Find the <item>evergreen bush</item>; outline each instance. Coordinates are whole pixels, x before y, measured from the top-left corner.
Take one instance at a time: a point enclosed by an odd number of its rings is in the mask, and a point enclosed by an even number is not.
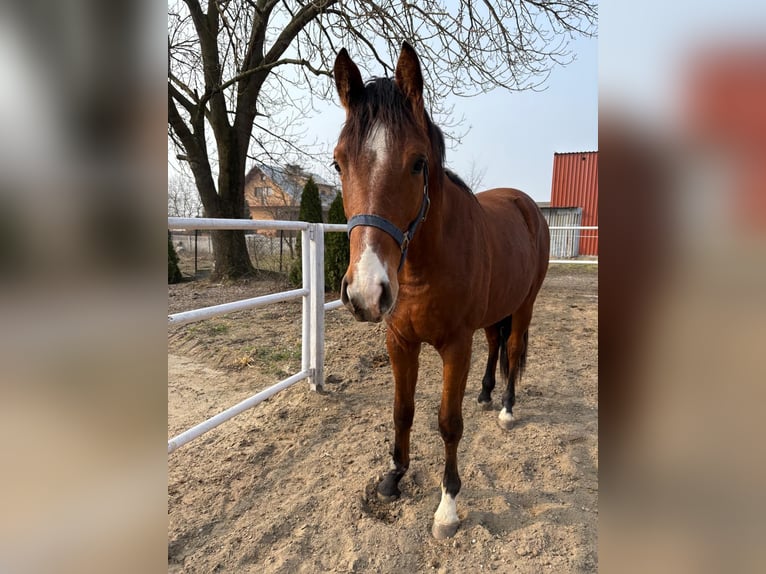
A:
[[[348,267],[350,246],[347,233],[339,233],[334,232],[325,234],[325,291],[339,291],[342,279]],[[330,207],[328,215],[328,223],[337,224],[343,224],[347,223],[342,201],[342,195],[339,191]]]
[[[318,186],[310,176],[302,190],[298,220],[313,223],[322,223],[322,210]],[[301,234],[299,234],[297,240],[296,258],[292,263],[290,268],[288,277],[290,282],[293,286],[298,286],[302,285],[301,242]]]

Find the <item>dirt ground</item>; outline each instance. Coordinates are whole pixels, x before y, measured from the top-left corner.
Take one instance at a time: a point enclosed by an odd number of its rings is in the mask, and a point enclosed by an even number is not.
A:
[[[465,428],[458,454],[463,487],[457,499],[461,525],[455,537],[439,542],[430,535],[432,518],[440,499],[439,483],[443,470],[443,446],[436,423],[441,386],[441,365],[437,352],[425,345],[421,354],[410,468],[401,483],[402,498],[390,504],[379,503],[374,493],[375,480],[388,468],[393,439],[393,380],[385,348],[385,326],[356,323],[344,308],[326,314],[325,392],[312,393],[305,381],[295,385],[168,456],[168,572],[525,572],[593,572],[597,571],[598,423],[597,382],[597,269],[593,266],[553,266],[539,296],[530,332],[527,371],[517,390],[515,429],[504,433],[496,423],[501,390],[495,389],[493,411],[481,411],[475,403],[486,359],[486,344],[482,330],[476,333],[464,410]],[[168,436],[175,435],[300,369],[300,302],[291,302],[168,330]],[[169,287],[169,313],[181,311],[284,289],[276,279],[230,285],[196,281]]]

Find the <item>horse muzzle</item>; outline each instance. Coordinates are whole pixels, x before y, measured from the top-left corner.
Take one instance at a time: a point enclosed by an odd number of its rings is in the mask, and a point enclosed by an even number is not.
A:
[[[346,273],[341,284],[341,301],[353,315],[357,321],[378,323],[393,309],[395,298],[391,284],[387,279],[383,281],[366,285],[362,289],[358,288],[359,281],[349,281]]]

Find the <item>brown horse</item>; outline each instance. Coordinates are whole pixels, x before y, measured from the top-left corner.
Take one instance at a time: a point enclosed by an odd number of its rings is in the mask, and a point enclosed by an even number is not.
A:
[[[339,97],[347,116],[334,153],[334,164],[342,179],[344,209],[349,220],[350,264],[341,286],[341,299],[358,321],[387,322],[387,347],[395,380],[394,410],[395,436],[392,467],[376,488],[380,497],[391,501],[400,495],[398,484],[408,467],[419,353],[423,342],[433,345],[443,360],[443,384],[438,422],[446,450],[441,502],[436,512],[432,532],[437,539],[454,535],[459,525],[455,499],[461,487],[457,466],[457,448],[463,431],[462,404],[469,371],[473,333],[483,327],[489,344],[489,356],[478,402],[489,409],[499,354],[505,386],[499,420],[502,429],[511,429],[516,377],[524,370],[528,330],[535,300],[548,268],[549,234],[546,222],[534,201],[516,189],[493,189],[475,196],[459,178],[444,168],[444,139],[424,108],[422,72],[414,49],[404,42],[393,80],[379,77],[366,84],[344,48],[338,53],[333,70]]]

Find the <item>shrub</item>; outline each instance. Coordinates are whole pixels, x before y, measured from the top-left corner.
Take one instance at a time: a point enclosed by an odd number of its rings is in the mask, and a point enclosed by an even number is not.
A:
[[[313,223],[322,223],[322,210],[318,187],[311,176],[304,186],[301,196],[299,215],[298,220]],[[297,240],[297,258],[292,262],[288,276],[290,283],[295,286],[299,286],[302,284],[301,243],[301,235],[299,234]]]
[[[325,234],[325,291],[339,291],[341,282],[349,263],[349,254],[350,248],[348,234],[334,232]],[[328,223],[339,224],[347,223],[342,201],[342,195],[339,191],[331,205],[328,214]]]
[[[182,275],[178,266],[179,258],[173,246],[170,231],[168,234],[168,284],[182,282]]]

